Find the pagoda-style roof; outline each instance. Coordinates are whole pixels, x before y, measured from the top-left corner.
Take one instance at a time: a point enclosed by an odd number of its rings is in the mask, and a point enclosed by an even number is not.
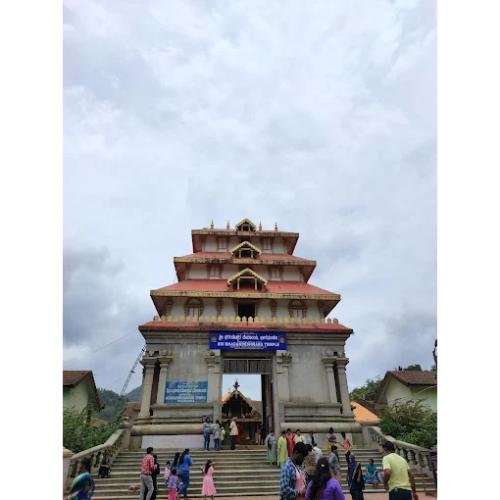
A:
[[[238,280],[238,278],[249,276],[253,277],[263,285],[265,286],[267,284],[267,280],[251,269],[249,268],[245,268],[231,277],[227,281],[228,284],[232,284]]]
[[[236,381],[233,387],[233,389],[224,394],[221,399],[222,407],[222,414],[227,418],[236,417],[237,419],[252,420],[260,420],[262,404],[261,402],[256,402],[247,397],[240,391],[238,382]]]
[[[264,265],[297,266],[301,267],[305,281],[308,281],[316,266],[316,261],[302,258],[294,255],[286,254],[260,253],[257,258],[243,258],[235,257],[229,252],[198,252],[196,253],[179,257],[174,257],[174,265],[176,270],[177,278],[181,281],[185,276],[186,266],[193,264],[250,264],[253,266]]]
[[[181,281],[158,289],[150,290],[151,297],[164,296],[176,296],[189,295],[187,296],[228,297],[237,296],[238,292],[233,291],[228,286],[228,281],[223,279],[192,279]],[[266,287],[266,292],[255,292],[251,290],[245,290],[245,294],[249,293],[253,296],[257,296],[262,295],[262,298],[284,298],[313,299],[340,300],[340,295],[304,282],[292,281],[270,281],[265,281]]]
[[[268,238],[281,238],[285,246],[287,253],[292,254],[294,250],[299,237],[299,233],[278,230],[276,225],[273,230],[263,230],[259,224],[258,229],[253,222],[248,219],[243,219],[233,229],[229,225],[225,228],[216,228],[211,225],[208,228],[196,229],[191,230],[192,238],[192,244],[193,252],[202,252],[203,242],[207,236],[219,236],[221,237],[236,236],[248,238],[253,236]],[[251,230],[244,230],[238,229],[248,223]]]
[[[328,291],[307,283],[294,281],[266,281],[264,290],[245,289],[235,290],[223,279],[204,279],[200,280],[184,280],[149,292],[159,315],[164,310],[167,300],[171,297],[226,298],[249,298],[314,300],[321,301],[325,314],[331,311],[342,298],[339,294]]]

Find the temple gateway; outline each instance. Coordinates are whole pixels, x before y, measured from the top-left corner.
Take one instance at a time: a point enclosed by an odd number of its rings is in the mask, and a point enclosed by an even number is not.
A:
[[[150,291],[157,314],[152,321],[138,326],[146,345],[142,360],[143,370],[142,396],[139,413],[131,430],[131,445],[134,449],[149,446],[164,448],[187,446],[201,447],[201,421],[206,416],[223,421],[235,412],[264,428],[277,432],[289,428],[325,435],[331,425],[338,432],[351,432],[354,443],[362,443],[361,426],[354,421],[347,385],[345,343],[353,331],[328,316],[341,299],[340,295],[312,285],[309,280],[316,266],[316,261],[295,256],[294,250],[300,234],[277,229],[265,229],[244,218],[235,227],[215,228],[213,223],[207,228],[192,230],[192,254],[173,258],[178,282]],[[234,393],[223,395],[222,374],[256,374],[261,376],[261,401],[258,409]]]

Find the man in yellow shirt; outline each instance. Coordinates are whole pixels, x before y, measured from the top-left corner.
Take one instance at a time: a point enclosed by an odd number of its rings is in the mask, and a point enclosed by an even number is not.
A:
[[[384,487],[389,493],[389,500],[419,500],[416,491],[414,478],[405,459],[399,455],[395,453],[395,448],[392,442],[387,441],[382,445],[383,451],[383,460],[382,465],[384,476]]]

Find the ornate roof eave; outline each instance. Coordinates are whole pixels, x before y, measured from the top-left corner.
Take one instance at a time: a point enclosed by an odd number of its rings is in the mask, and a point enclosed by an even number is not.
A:
[[[267,284],[267,280],[251,269],[250,268],[246,268],[231,276],[227,281],[228,284],[232,284],[233,282],[239,278],[245,276],[250,275],[252,276],[263,284],[265,285]]]
[[[205,228],[203,229],[195,229],[191,231],[192,244],[193,252],[201,251],[201,242],[200,238],[208,236],[219,236],[223,237],[236,236],[254,236],[274,238],[278,237],[283,238],[286,242],[287,250],[289,254],[293,254],[297,242],[299,237],[299,233],[295,232],[268,230],[260,230],[250,233],[247,231],[239,231],[235,229],[211,229]]]
[[[237,245],[231,249],[230,248],[230,253],[232,254],[238,250],[244,247],[249,247],[258,253],[262,253],[261,249],[249,242],[250,241],[245,240]]]
[[[250,328],[254,331],[266,331],[273,330],[290,333],[325,334],[330,334],[348,337],[353,333],[352,329],[341,324],[329,323],[295,323],[291,320],[285,322],[268,320],[268,322],[257,323],[237,322],[228,317],[226,321],[206,318],[206,321],[191,321],[187,318],[182,318],[182,321],[175,322],[158,319],[139,325],[138,329],[142,332],[176,332],[180,331],[199,332],[208,332],[215,330],[233,331],[236,330],[246,331]]]
[[[248,258],[234,258],[233,256],[225,257],[190,257],[184,256],[182,257],[174,257],[174,264],[199,264],[220,263],[235,264],[248,263],[254,265],[284,265],[310,267],[316,267],[317,263],[315,260],[310,260],[306,259],[302,260],[292,260],[280,259],[274,260],[270,259]]]
[[[211,264],[241,264],[246,265],[285,266],[294,266],[303,268],[305,281],[307,282],[310,278],[316,267],[317,263],[315,260],[310,260],[306,259],[300,260],[289,259],[291,260],[281,259],[275,260],[255,258],[237,258],[232,256],[225,257],[192,257],[188,256],[178,257],[174,257],[174,265],[178,281],[184,280],[182,272],[184,271],[183,266],[191,264],[200,264],[204,265]]]
[[[264,298],[287,299],[294,299],[315,300],[328,301],[337,303],[342,299],[340,294],[293,293],[281,292],[246,291],[235,291],[231,290],[223,291],[194,291],[182,290],[160,291],[151,290],[150,295],[153,299],[156,297],[199,297],[244,298]]]
[[[244,224],[247,224],[251,226],[253,231],[255,232],[257,229],[257,225],[253,223],[250,219],[246,218],[244,218],[235,225],[236,229],[237,228]]]

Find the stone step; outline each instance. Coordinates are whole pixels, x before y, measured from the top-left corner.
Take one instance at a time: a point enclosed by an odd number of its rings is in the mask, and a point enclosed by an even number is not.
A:
[[[240,453],[245,454],[261,454],[265,455],[267,453],[266,449],[264,446],[252,449],[241,449],[237,448],[236,450],[222,449],[220,451],[216,451],[210,448],[209,452],[217,453],[221,455],[225,454],[232,455]],[[159,456],[173,456],[176,452],[180,452],[183,450],[179,448],[180,449],[155,449],[153,452]],[[357,448],[352,451],[353,454],[363,453],[362,454],[370,453],[377,454],[381,454],[380,450],[372,448]],[[145,450],[138,450],[136,451],[124,451],[120,453],[120,455],[127,456],[137,456],[141,457],[145,455]],[[190,456],[205,456],[208,451],[202,450],[190,450]],[[330,449],[326,448],[322,449],[323,453],[329,453]],[[339,449],[339,454],[343,454],[343,450]]]
[[[257,488],[254,490],[242,490],[238,489],[230,491],[217,491],[217,497],[240,496],[252,496],[279,495],[279,487],[275,487],[273,488]],[[137,498],[139,492],[115,492],[109,491],[103,494],[101,492],[95,493],[91,500],[130,500],[130,498]],[[386,493],[384,489],[379,487],[378,488],[373,488],[365,489],[365,493]],[[202,498],[201,492],[197,492],[193,491],[189,491],[189,498]],[[430,491],[434,489],[430,485],[429,487],[417,486],[417,491],[419,492]],[[166,495],[166,491],[158,494],[157,498],[161,498],[161,495]],[[345,494],[349,494],[347,489],[343,488]]]

